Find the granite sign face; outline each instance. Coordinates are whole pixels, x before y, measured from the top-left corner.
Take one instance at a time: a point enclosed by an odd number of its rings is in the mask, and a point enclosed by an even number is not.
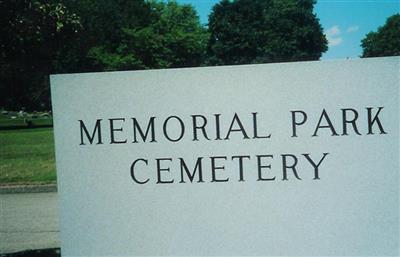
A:
[[[51,76],[51,81],[61,222],[62,256],[219,256],[233,255],[296,256],[354,255],[373,256],[399,255],[399,87],[399,57],[365,59],[159,70],[56,75]]]

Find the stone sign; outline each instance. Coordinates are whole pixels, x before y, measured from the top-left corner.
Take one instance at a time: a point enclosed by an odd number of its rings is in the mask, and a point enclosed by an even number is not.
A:
[[[157,70],[57,75],[51,76],[61,228],[62,256],[224,256],[228,255],[301,256],[349,255],[376,256],[399,255],[399,57],[365,59]]]

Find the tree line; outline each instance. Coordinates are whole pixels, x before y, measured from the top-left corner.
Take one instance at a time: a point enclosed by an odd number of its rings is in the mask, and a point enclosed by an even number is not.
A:
[[[313,60],[318,60],[328,48],[326,39],[318,19],[313,11],[316,0],[222,0],[213,7],[207,24],[201,24],[195,9],[191,5],[181,4],[174,1],[137,0],[0,0],[0,93],[0,108],[35,110],[50,110],[49,74],[104,71],[204,66]],[[387,24],[376,32],[371,32],[362,42],[363,56],[399,55],[399,15],[395,15],[388,19]]]

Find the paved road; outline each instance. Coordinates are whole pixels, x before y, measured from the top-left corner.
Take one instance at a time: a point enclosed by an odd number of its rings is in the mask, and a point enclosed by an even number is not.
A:
[[[0,194],[0,253],[8,253],[30,249],[56,248],[60,246],[59,239],[58,210],[57,197],[57,193],[24,193],[22,194]]]

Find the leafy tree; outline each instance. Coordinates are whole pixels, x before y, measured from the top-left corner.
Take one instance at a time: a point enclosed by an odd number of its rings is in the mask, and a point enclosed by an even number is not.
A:
[[[395,56],[400,55],[400,14],[395,14],[387,19],[385,25],[378,28],[377,32],[369,32],[366,36],[361,42],[361,45],[363,49],[362,57],[370,57],[391,56]]]
[[[318,19],[313,12],[314,0],[223,0],[214,6],[212,12],[209,17],[209,25],[210,38],[208,44],[209,64],[235,64],[258,63],[288,61],[311,60],[318,60],[323,52],[327,51],[327,42]]]
[[[91,49],[89,55],[94,59],[97,64],[101,66],[106,70],[141,69],[176,67],[198,66],[202,63],[205,53],[207,41],[207,35],[206,31],[200,24],[199,19],[194,9],[189,5],[179,5],[174,0],[167,3],[163,2],[153,1],[149,2],[152,12],[150,16],[151,19],[147,25],[143,26],[126,26],[121,29],[121,39],[116,48],[111,48],[105,44]]]
[[[68,57],[60,68],[61,72],[73,72],[104,71],[104,66],[95,58],[93,58],[93,53],[97,53],[99,49],[103,49],[108,52],[113,53],[117,51],[125,34],[122,28],[140,28],[148,25],[153,16],[150,4],[146,1],[142,0],[61,0],[70,10],[76,13],[81,17],[82,29],[76,38],[72,38],[66,43],[67,47],[62,54]]]
[[[204,58],[207,41],[207,32],[199,23],[198,16],[191,6],[178,4],[174,2],[134,0],[0,0],[0,91],[0,107],[15,109],[23,107],[30,109],[50,109],[50,96],[48,75],[54,73],[79,72],[113,70],[193,66],[199,65]]]
[[[73,13],[69,12],[63,4],[24,0],[8,1],[0,1],[0,85],[0,106],[6,106],[13,109],[24,107],[29,109],[38,108],[49,108],[49,85],[47,75],[53,73],[58,52],[64,42],[78,33],[81,27],[79,17]]]

